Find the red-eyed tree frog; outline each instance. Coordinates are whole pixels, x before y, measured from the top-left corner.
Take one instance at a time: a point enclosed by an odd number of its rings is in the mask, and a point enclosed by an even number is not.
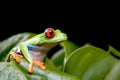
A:
[[[48,52],[55,46],[61,42],[65,40],[67,40],[67,36],[64,32],[63,34],[59,29],[54,30],[53,28],[47,28],[44,32],[44,33],[39,34],[23,42],[22,42],[11,50],[10,51],[8,56],[7,61],[11,61],[10,60],[11,55],[13,58],[14,59],[19,63],[21,62],[20,57],[21,56],[25,58],[30,64],[29,65],[28,71],[29,73],[33,73],[34,72],[33,67],[35,65],[36,65],[42,69],[42,70],[46,70],[46,67],[44,63],[44,60],[47,55]]]

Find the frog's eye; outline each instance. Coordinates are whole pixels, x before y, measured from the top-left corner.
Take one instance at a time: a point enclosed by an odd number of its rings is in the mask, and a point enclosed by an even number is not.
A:
[[[55,30],[52,28],[48,28],[45,30],[45,34],[47,38],[53,38],[55,34]]]

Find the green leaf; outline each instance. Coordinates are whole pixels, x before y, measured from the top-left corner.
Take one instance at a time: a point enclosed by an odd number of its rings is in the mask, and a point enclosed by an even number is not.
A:
[[[57,51],[51,58],[51,59],[57,67],[59,71],[60,70],[63,70],[63,65],[64,67],[63,63],[64,64],[68,57],[72,52],[73,51],[78,48],[78,46],[72,42],[70,41],[63,41],[65,42],[61,42],[60,44],[63,48]]]
[[[20,70],[20,68],[16,66],[15,66],[13,62],[12,63],[4,62],[0,62],[0,80],[14,80],[12,79],[17,80],[34,80],[32,79],[37,80],[47,80],[46,77],[43,76],[38,74],[34,75],[35,74],[31,75],[24,71]]]
[[[12,80],[12,79],[19,80],[26,80],[25,76],[22,74],[21,73],[21,72],[16,70],[16,67],[14,67],[6,62],[1,62],[0,65],[0,80],[9,80],[7,79]]]
[[[110,71],[106,76],[105,80],[120,80],[120,60],[118,63],[117,61]]]
[[[80,47],[78,46],[72,42],[67,40],[68,41],[61,42],[60,45],[64,48],[65,52],[65,54],[64,63],[65,63],[67,59],[69,56],[69,54],[70,56],[72,52],[78,48]]]
[[[20,64],[16,63],[13,59],[10,63],[6,62],[1,62],[0,65],[0,76],[1,80],[9,80],[7,79],[11,80],[9,79],[14,80],[12,79],[19,80],[79,80],[78,78],[72,75],[70,75],[66,73],[53,69],[48,67],[45,71],[42,70],[36,66],[34,66],[34,72],[33,74],[29,74],[27,70],[28,70],[29,64],[25,59],[22,59],[21,63]]]
[[[62,66],[63,64],[65,53],[63,48],[59,50],[55,53],[53,55],[51,58],[51,59],[56,66],[59,67],[57,66]]]
[[[24,32],[25,33],[20,33],[12,36],[9,38],[5,40],[0,43],[0,61],[4,61],[4,59],[7,55],[10,50],[15,46],[21,42],[24,41],[29,38],[37,34],[34,33]]]
[[[57,69],[55,65],[51,59],[47,58],[46,57],[45,64],[46,66],[53,69]]]
[[[109,49],[108,52],[112,54],[117,58],[120,58],[120,52],[116,49],[113,47],[109,45]]]
[[[107,52],[99,48],[89,45],[86,45],[84,46],[80,48],[79,48],[73,52],[71,54],[66,62],[64,69],[65,72],[78,77],[82,80],[104,80],[104,78],[109,71],[116,62],[119,61],[119,60],[115,58]]]

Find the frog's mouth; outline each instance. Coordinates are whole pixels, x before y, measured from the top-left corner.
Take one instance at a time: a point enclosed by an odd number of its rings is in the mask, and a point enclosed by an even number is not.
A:
[[[59,40],[53,41],[56,42],[62,42],[68,39],[65,39],[67,38]]]
[[[66,38],[62,38],[64,39],[57,39],[46,42],[48,43],[59,43],[64,41],[68,39]]]

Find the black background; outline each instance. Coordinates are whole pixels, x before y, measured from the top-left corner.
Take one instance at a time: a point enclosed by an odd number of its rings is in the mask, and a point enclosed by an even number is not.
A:
[[[83,44],[89,43],[97,47],[103,48],[103,49],[107,50],[108,48],[108,44],[111,45],[117,49],[120,50],[120,45],[119,40],[120,42],[119,35],[119,30],[120,32],[119,25],[120,27],[118,17],[117,15],[114,15],[118,12],[111,13],[110,9],[109,11],[105,9],[106,10],[99,11],[101,10],[94,11],[94,12],[90,10],[90,11],[81,12],[77,13],[78,12],[70,13],[71,12],[67,13],[58,15],[55,14],[51,15],[36,15],[38,16],[30,15],[1,15],[1,22],[0,27],[1,25],[0,34],[0,41],[7,39],[9,37],[18,33],[25,32],[30,32],[39,33],[37,34],[44,32],[44,31],[47,27],[51,27],[55,29],[62,29],[60,30],[68,35],[68,40],[69,40],[75,43],[80,46],[85,45]]]

